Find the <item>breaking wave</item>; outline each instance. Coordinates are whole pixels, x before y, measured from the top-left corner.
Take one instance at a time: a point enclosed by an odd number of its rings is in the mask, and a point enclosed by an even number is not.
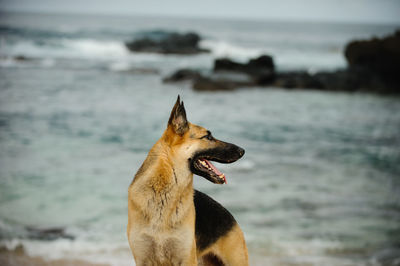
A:
[[[58,40],[51,40],[44,42],[39,42],[32,40],[21,40],[15,43],[7,43],[3,42],[1,45],[1,55],[4,56],[21,56],[20,55],[37,58],[57,57],[64,58],[97,58],[124,57],[128,55],[129,53],[124,44],[118,41],[103,41],[92,39],[60,39]]]

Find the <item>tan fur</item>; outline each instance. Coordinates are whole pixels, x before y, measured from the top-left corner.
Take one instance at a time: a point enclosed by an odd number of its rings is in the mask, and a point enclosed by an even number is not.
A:
[[[179,125],[182,121],[178,119],[172,119],[171,113],[170,123],[162,136],[151,149],[147,157],[136,174],[128,190],[128,219],[127,234],[131,250],[137,266],[148,265],[198,265],[198,260],[205,252],[200,253],[196,248],[195,233],[195,209],[193,199],[193,174],[189,168],[188,159],[198,150],[208,148],[212,145],[219,146],[219,140],[212,143],[200,138],[207,133],[207,129],[189,123],[184,127]],[[225,265],[247,265],[247,251],[243,235],[239,227],[235,226],[233,230],[219,240],[206,251],[222,257]]]

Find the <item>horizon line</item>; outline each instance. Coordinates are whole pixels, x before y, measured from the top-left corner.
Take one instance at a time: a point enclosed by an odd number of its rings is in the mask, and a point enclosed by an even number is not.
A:
[[[131,13],[119,12],[105,13],[107,12],[89,12],[85,11],[81,12],[46,10],[26,10],[0,9],[0,14],[21,14],[44,15],[62,15],[93,16],[116,17],[147,17],[151,18],[153,17],[177,19],[208,19],[222,21],[228,21],[259,22],[273,22],[302,23],[315,23],[336,24],[359,25],[377,25],[400,26],[400,21],[378,21],[356,20],[351,21],[347,20],[313,19],[289,18],[267,17],[269,18],[253,17],[221,16],[209,15],[211,16],[203,15],[195,15],[173,14],[142,13],[138,12]]]

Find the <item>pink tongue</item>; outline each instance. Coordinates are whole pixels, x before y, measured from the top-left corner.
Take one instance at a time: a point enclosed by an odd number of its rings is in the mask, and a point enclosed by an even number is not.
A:
[[[217,175],[222,175],[222,174],[210,161],[206,160],[204,160],[211,168]]]

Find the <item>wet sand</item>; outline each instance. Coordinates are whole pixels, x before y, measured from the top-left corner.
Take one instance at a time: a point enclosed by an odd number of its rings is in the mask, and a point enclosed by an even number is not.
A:
[[[109,266],[106,264],[95,264],[81,260],[69,259],[46,260],[46,259],[39,257],[32,257],[28,255],[24,252],[23,248],[18,248],[12,251],[4,249],[0,249],[0,265],[5,266],[64,266]]]

